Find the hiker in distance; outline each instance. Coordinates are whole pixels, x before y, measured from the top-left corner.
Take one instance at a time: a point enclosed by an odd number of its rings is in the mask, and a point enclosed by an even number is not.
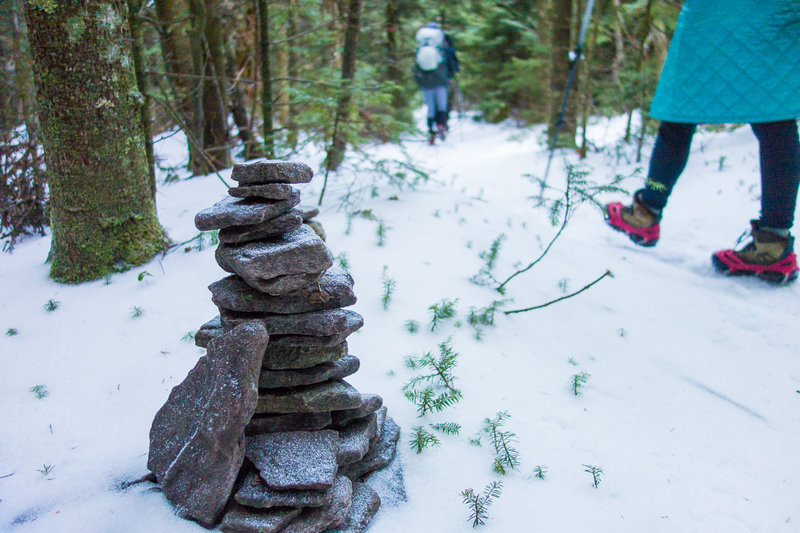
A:
[[[414,70],[414,78],[422,92],[427,110],[427,124],[430,144],[433,144],[437,134],[441,140],[445,139],[448,129],[448,116],[449,112],[448,97],[448,88],[449,80],[453,78],[460,68],[451,39],[444,33],[436,22],[431,22],[428,26],[421,28],[416,35],[417,46]]]
[[[759,143],[761,182],[761,210],[759,218],[751,221],[751,240],[739,250],[723,250],[712,254],[712,264],[724,274],[756,276],[771,282],[784,283],[798,278],[798,267],[791,234],[800,180],[800,143],[796,119],[800,112],[800,0],[685,0],[650,110],[650,115],[662,121],[659,127],[644,188],[635,192],[629,207],[617,202],[606,205],[606,221],[611,227],[628,235],[633,242],[642,246],[654,246],[659,239],[662,214],[671,193],[688,160],[693,135],[699,123],[749,123]]]

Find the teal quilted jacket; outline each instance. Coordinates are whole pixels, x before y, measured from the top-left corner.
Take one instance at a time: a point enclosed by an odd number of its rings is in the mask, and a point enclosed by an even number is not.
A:
[[[650,115],[660,120],[689,123],[756,123],[800,118],[800,0],[685,0],[651,107]]]

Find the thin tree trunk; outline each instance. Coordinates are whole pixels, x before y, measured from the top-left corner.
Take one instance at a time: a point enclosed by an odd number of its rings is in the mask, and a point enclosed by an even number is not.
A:
[[[138,88],[143,100],[140,106],[140,117],[144,138],[150,178],[150,187],[154,202],[156,195],[156,184],[155,161],[152,137],[151,116],[151,100],[146,76],[144,70],[143,48],[139,10],[142,4],[141,0],[128,0],[128,22],[131,34],[131,44],[135,74]]]
[[[548,133],[549,140],[552,144],[556,128],[556,121],[568,80],[570,67],[569,56],[571,40],[571,31],[573,8],[573,0],[557,0],[553,5],[550,18],[552,39],[551,56],[551,111],[550,125]],[[561,129],[560,138],[556,140],[557,145],[575,147],[576,123],[567,115]]]
[[[400,10],[398,4],[398,0],[387,0],[385,14],[386,48],[386,64],[387,68],[386,73],[387,79],[394,84],[392,91],[392,106],[395,111],[395,116],[399,118],[400,114],[406,108],[407,104],[403,91],[403,79],[398,56],[398,51],[397,36],[400,30]]]
[[[349,114],[352,97],[352,80],[355,74],[356,60],[356,54],[360,24],[361,0],[348,0],[347,20],[343,53],[340,90],[338,99],[331,145],[327,152],[326,161],[326,170],[335,171],[339,166],[343,159],[347,141],[346,131],[349,124]]]
[[[270,57],[269,9],[267,0],[256,0],[257,6],[259,25],[259,45],[261,64],[261,72],[262,92],[261,96],[262,106],[262,119],[263,123],[262,127],[266,157],[270,158],[274,158],[274,133],[273,118],[272,91]]]
[[[646,130],[648,115],[647,113],[649,106],[645,101],[645,84],[642,78],[643,68],[645,60],[646,42],[652,26],[652,8],[653,0],[647,0],[644,16],[637,33],[639,48],[639,52],[637,56],[636,70],[637,72],[636,90],[638,103],[641,115],[641,128],[637,140],[637,153],[636,162],[641,162],[642,151]]]
[[[204,37],[206,18],[206,13],[204,0],[188,0],[190,22],[188,31],[190,46],[190,54],[193,79],[196,83],[190,94],[192,111],[190,128],[193,139],[189,144],[194,144],[198,152],[198,158],[190,158],[190,171],[194,174],[206,174],[213,169],[203,149],[206,145],[205,134],[205,107],[204,102],[206,98],[207,86],[204,80],[206,70],[205,66]]]
[[[290,97],[287,104],[287,123],[284,125],[287,130],[287,135],[286,137],[288,146],[295,150],[298,142],[298,128],[295,119],[296,109]],[[286,45],[288,47],[287,68],[287,72],[290,78],[301,63],[300,55],[297,50],[297,44],[293,41],[288,41]],[[297,0],[287,0],[288,5],[287,10],[287,33],[290,38],[298,34],[296,7]],[[291,87],[291,81],[287,80],[285,86],[288,92]]]
[[[229,143],[228,112],[228,87],[225,75],[227,68],[224,26],[220,0],[205,0],[206,10],[205,40],[206,44],[204,101],[204,151],[209,159],[213,171],[231,166]]]
[[[147,262],[166,246],[166,238],[158,222],[150,184],[144,134],[141,123],[140,102],[129,96],[138,92],[135,73],[130,61],[132,53],[127,0],[86,0],[82,2],[27,3],[26,7],[36,74],[42,138],[49,177],[52,238],[51,278],[65,282],[81,282]]]
[[[14,67],[16,76],[15,81],[23,119],[29,138],[36,140],[39,128],[35,102],[36,97],[35,93],[33,72],[31,66],[31,54],[27,28],[25,23],[24,6],[23,0],[14,0],[12,7],[13,55]]]

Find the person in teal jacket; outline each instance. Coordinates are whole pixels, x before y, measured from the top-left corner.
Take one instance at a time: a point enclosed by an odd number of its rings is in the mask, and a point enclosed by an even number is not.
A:
[[[751,221],[751,241],[739,250],[724,250],[712,254],[712,263],[718,271],[728,274],[753,275],[769,281],[788,282],[798,278],[798,267],[791,234],[800,181],[800,140],[798,136],[797,119],[800,115],[800,0],[685,0],[649,113],[661,121],[651,158],[645,187],[635,192],[629,207],[617,202],[606,205],[606,221],[613,229],[626,233],[636,244],[653,247],[659,239],[662,214],[671,193],[688,160],[693,135],[699,123],[749,123],[758,140],[762,189],[760,218]]]

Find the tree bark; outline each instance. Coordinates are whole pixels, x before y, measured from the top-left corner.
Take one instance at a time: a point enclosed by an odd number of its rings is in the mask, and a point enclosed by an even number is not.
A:
[[[230,139],[227,119],[228,115],[228,86],[226,78],[227,62],[221,0],[205,0],[206,7],[205,42],[204,52],[205,74],[203,95],[204,117],[204,140],[203,149],[208,159],[210,170],[218,170],[231,166],[230,149],[229,145]]]
[[[551,114],[548,138],[552,142],[556,127],[556,120],[560,109],[568,79],[570,66],[569,56],[571,41],[571,30],[573,10],[573,0],[559,0],[553,3],[551,14],[552,43],[551,54]],[[576,126],[573,114],[568,113],[564,118],[564,123],[556,143],[560,146],[575,147]]]
[[[335,171],[339,166],[343,159],[347,141],[346,131],[349,121],[350,104],[352,99],[352,80],[355,74],[356,64],[356,52],[358,44],[358,36],[360,25],[361,0],[349,0],[348,5],[344,46],[342,56],[342,66],[340,88],[334,122],[334,127],[331,145],[327,152],[326,161],[326,170]]]
[[[138,89],[143,98],[143,103],[140,107],[140,117],[144,138],[150,178],[150,185],[151,193],[155,203],[156,191],[155,158],[152,138],[151,115],[151,98],[144,68],[143,45],[139,12],[143,0],[128,0],[128,20],[131,36],[131,50]]]
[[[260,33],[259,45],[261,64],[261,74],[262,92],[261,96],[262,106],[263,135],[265,151],[268,158],[274,158],[274,137],[271,72],[270,58],[269,8],[267,0],[257,0],[257,5],[259,25],[259,35]]]
[[[143,99],[138,90],[132,59],[127,0],[67,0],[58,2],[27,2],[26,7],[36,71],[42,137],[51,193],[52,260],[50,276],[59,282],[81,282],[145,263],[166,246],[166,237],[157,219],[155,205],[151,191],[141,114]]]

